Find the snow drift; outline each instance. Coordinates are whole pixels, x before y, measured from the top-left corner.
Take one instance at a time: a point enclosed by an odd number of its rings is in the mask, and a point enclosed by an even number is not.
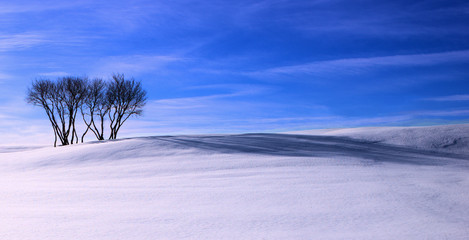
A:
[[[469,165],[464,143],[467,139],[467,125],[413,128],[411,134],[407,129],[385,128],[324,131],[319,135],[295,134],[256,134],[146,137],[54,148],[0,148],[0,239],[465,239],[469,237]],[[431,143],[447,141],[438,138],[438,130],[442,138],[461,139],[447,147]]]

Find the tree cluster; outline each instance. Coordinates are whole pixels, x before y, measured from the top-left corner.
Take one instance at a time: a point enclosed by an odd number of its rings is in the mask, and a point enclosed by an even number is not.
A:
[[[142,115],[142,110],[146,103],[146,92],[142,87],[141,82],[132,79],[126,79],[123,74],[114,74],[111,81],[105,81],[99,78],[93,79],[89,79],[86,77],[62,77],[54,81],[47,79],[39,79],[34,81],[29,89],[27,95],[27,102],[44,109],[53,129],[55,138],[54,147],[59,140],[62,146],[80,142],[77,131],[76,122],[78,113],[80,113],[86,129],[81,136],[82,143],[87,133],[93,133],[97,140],[105,140],[105,125],[108,124],[110,132],[108,139],[116,139],[119,131],[124,123],[133,115]]]

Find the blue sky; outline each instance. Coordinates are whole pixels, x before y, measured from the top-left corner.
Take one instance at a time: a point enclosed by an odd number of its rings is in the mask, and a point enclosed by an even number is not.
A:
[[[42,110],[27,105],[24,100],[27,87],[36,78],[48,77],[52,79],[65,75],[83,75],[108,78],[113,72],[123,73],[142,81],[149,94],[149,100],[143,116],[128,123],[121,136],[194,133],[271,132],[321,128],[370,126],[398,126],[462,123],[469,123],[469,3],[465,1],[357,1],[325,0],[293,1],[278,0],[252,1],[192,1],[186,0],[164,1],[21,1],[0,1],[0,133],[3,137],[1,143],[24,142],[25,136],[34,136],[31,143],[50,142],[52,132]]]

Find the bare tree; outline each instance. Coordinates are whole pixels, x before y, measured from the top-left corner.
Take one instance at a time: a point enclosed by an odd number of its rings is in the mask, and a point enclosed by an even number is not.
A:
[[[87,78],[75,77],[66,77],[58,78],[55,82],[48,79],[40,79],[33,82],[31,88],[28,89],[27,102],[43,108],[51,123],[55,135],[54,147],[59,139],[62,145],[78,143],[79,139],[76,124],[76,120],[78,109],[81,112],[86,129],[81,138],[81,143],[89,131],[93,132],[95,136],[98,140],[104,140],[104,125],[107,117],[109,118],[110,134],[109,139],[116,139],[118,131],[131,115],[142,115],[142,109],[146,103],[146,92],[142,87],[141,82],[130,79],[125,79],[124,75],[120,74],[113,74],[111,83],[107,83],[100,79],[94,79],[90,82]]]
[[[78,136],[76,130],[76,118],[77,112],[83,103],[84,99],[86,95],[87,83],[87,78],[73,77],[63,77],[58,79],[55,94],[56,101],[55,99],[56,110],[60,119],[61,126],[61,130],[64,137],[64,145],[78,143]]]
[[[36,106],[42,107],[45,111],[51,123],[54,133],[55,138],[54,143],[54,148],[57,144],[57,138],[59,138],[62,144],[65,145],[64,141],[64,137],[61,132],[56,117],[56,100],[55,96],[56,88],[56,84],[48,79],[40,79],[36,80],[32,83],[32,87],[28,89],[27,98],[26,97],[27,102]]]
[[[106,97],[107,102],[110,106],[110,110],[108,113],[110,124],[110,129],[111,131],[109,139],[116,139],[118,131],[130,116],[135,115],[142,115],[142,109],[146,103],[146,91],[142,87],[141,82],[135,80],[132,78],[126,80],[123,74],[113,74],[112,79],[113,80],[109,85]]]
[[[32,104],[44,108],[53,128],[55,136],[54,146],[56,146],[57,138],[60,140],[62,145],[67,145],[79,142],[76,126],[76,120],[77,110],[80,108],[85,96],[86,91],[87,79],[78,77],[65,77],[57,79],[57,83],[47,79],[36,80],[28,91],[27,101]]]
[[[84,99],[84,103],[81,108],[81,112],[83,117],[83,120],[87,127],[86,131],[82,134],[81,142],[83,142],[86,134],[90,130],[94,133],[95,137],[99,140],[104,140],[104,126],[105,118],[110,109],[110,106],[106,100],[107,84],[101,79],[96,78],[91,81],[88,85],[86,95]]]

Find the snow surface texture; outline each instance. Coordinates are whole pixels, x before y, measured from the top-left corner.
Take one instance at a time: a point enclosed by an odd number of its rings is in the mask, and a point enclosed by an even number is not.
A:
[[[438,126],[416,127],[375,127],[359,128],[337,129],[327,129],[304,131],[290,132],[296,134],[320,135],[325,136],[343,136],[350,137],[354,139],[359,139],[371,142],[390,144],[405,146],[419,149],[423,149],[442,152],[461,153],[469,154],[469,124],[462,124],[458,125],[446,125]]]
[[[427,146],[416,146],[412,140],[398,140],[396,136],[410,136],[384,133],[389,130],[377,128],[354,132],[341,130],[348,137],[324,135],[320,136],[289,134],[257,134],[198,136],[169,136],[138,138],[53,148],[0,148],[0,239],[469,239],[469,156],[462,150],[428,151]],[[436,131],[426,131],[431,128],[415,128],[416,136],[430,134],[429,138],[438,139],[433,134],[441,127],[435,127]],[[451,131],[453,138],[464,138],[466,132]],[[412,142],[411,146],[390,145],[391,140],[399,143]],[[370,141],[370,136],[383,138],[378,141]],[[452,126],[459,129],[467,126]]]

